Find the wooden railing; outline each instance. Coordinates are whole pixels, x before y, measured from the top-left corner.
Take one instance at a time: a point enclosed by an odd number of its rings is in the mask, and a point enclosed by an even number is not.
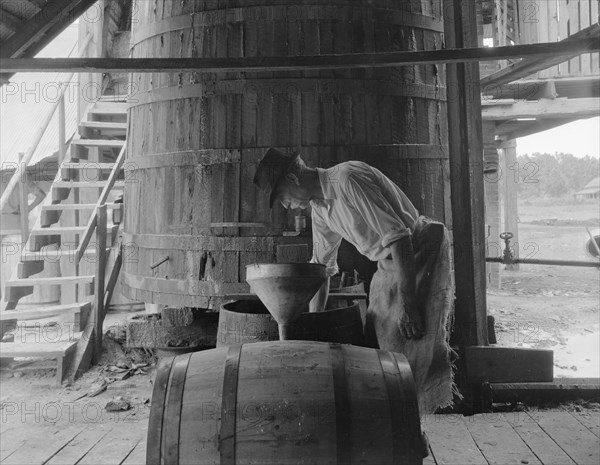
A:
[[[96,361],[102,349],[102,328],[105,312],[105,303],[106,297],[105,280],[107,257],[106,249],[107,245],[107,199],[116,181],[125,159],[126,151],[126,145],[124,145],[119,154],[96,204],[89,220],[85,231],[75,253],[75,260],[76,270],[95,231],[96,233],[96,246],[97,250],[94,288],[94,302],[91,319],[95,335],[93,353],[93,357]],[[112,295],[111,285],[116,268],[117,275],[121,262],[118,256],[109,281],[109,291]]]
[[[58,121],[59,129],[58,133],[59,157],[59,165],[64,160],[66,153],[66,135],[65,112],[65,93],[74,77],[76,73],[70,73],[66,79],[62,82],[58,99],[48,110],[41,121],[32,137],[33,141],[19,161],[19,167],[11,177],[0,199],[0,211],[3,210],[19,181],[24,181],[26,168],[37,149],[55,113],[58,108],[59,114]],[[77,55],[79,58],[93,36],[88,35],[79,48]],[[26,216],[27,209],[26,208],[20,212]]]

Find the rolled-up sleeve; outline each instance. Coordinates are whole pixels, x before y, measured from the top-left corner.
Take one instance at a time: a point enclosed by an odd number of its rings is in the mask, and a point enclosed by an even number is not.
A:
[[[411,231],[404,223],[381,192],[375,187],[362,183],[351,177],[350,176],[345,184],[344,192],[347,197],[347,201],[352,205],[363,218],[366,223],[377,232],[381,238],[381,243],[383,247],[387,247],[394,242],[404,237],[411,235]]]
[[[341,235],[331,230],[322,217],[313,209],[311,217],[312,221],[313,241],[313,255],[310,263],[322,264],[326,266],[326,271],[328,276],[332,276],[338,273],[339,270],[337,262],[337,256],[339,247],[342,239]]]

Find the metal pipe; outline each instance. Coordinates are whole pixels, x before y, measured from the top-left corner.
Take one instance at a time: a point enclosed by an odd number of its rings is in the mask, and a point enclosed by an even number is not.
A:
[[[537,259],[514,259],[508,262],[502,257],[486,257],[486,262],[500,263],[505,264],[525,264],[546,265],[569,266],[585,267],[600,268],[600,261],[596,262],[585,261],[565,260]]]

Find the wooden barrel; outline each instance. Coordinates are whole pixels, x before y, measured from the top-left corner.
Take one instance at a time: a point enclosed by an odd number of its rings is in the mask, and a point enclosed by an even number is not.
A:
[[[235,344],[279,340],[278,324],[259,300],[240,300],[222,305],[219,314],[219,324],[217,334],[217,347],[227,346]],[[347,307],[334,309],[318,313],[302,313],[300,317],[292,326],[290,333],[290,338],[296,340],[330,342],[359,345],[363,345],[363,327],[358,303],[354,303]]]
[[[147,441],[147,464],[301,464],[374,464],[422,464],[423,447],[414,381],[406,358],[400,354],[347,345],[301,341],[284,341],[237,345],[184,355],[166,361],[158,366],[154,386]]]
[[[368,69],[283,72],[163,73],[133,73],[130,89],[125,192],[125,243],[132,250],[124,262],[123,287],[127,298],[171,305],[219,308],[219,295],[249,292],[245,279],[246,264],[277,261],[277,244],[312,242],[303,237],[283,237],[283,229],[294,230],[294,214],[277,205],[271,211],[267,197],[251,183],[257,164],[270,146],[288,152],[299,148],[308,165],[326,167],[348,160],[363,160],[383,171],[405,191],[422,213],[442,222],[449,211],[449,181],[445,173],[447,158],[444,70],[442,64]],[[158,2],[136,1],[132,35],[132,58],[300,56],[443,48],[441,2],[434,0],[417,1],[375,0],[363,3],[351,0],[300,2],[277,0],[266,2],[232,2],[164,0]]]

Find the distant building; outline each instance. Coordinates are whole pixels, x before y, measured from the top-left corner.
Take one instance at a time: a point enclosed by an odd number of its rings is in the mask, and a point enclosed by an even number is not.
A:
[[[600,197],[600,177],[597,177],[592,180],[582,189],[574,194],[576,200],[580,200],[599,199]]]

